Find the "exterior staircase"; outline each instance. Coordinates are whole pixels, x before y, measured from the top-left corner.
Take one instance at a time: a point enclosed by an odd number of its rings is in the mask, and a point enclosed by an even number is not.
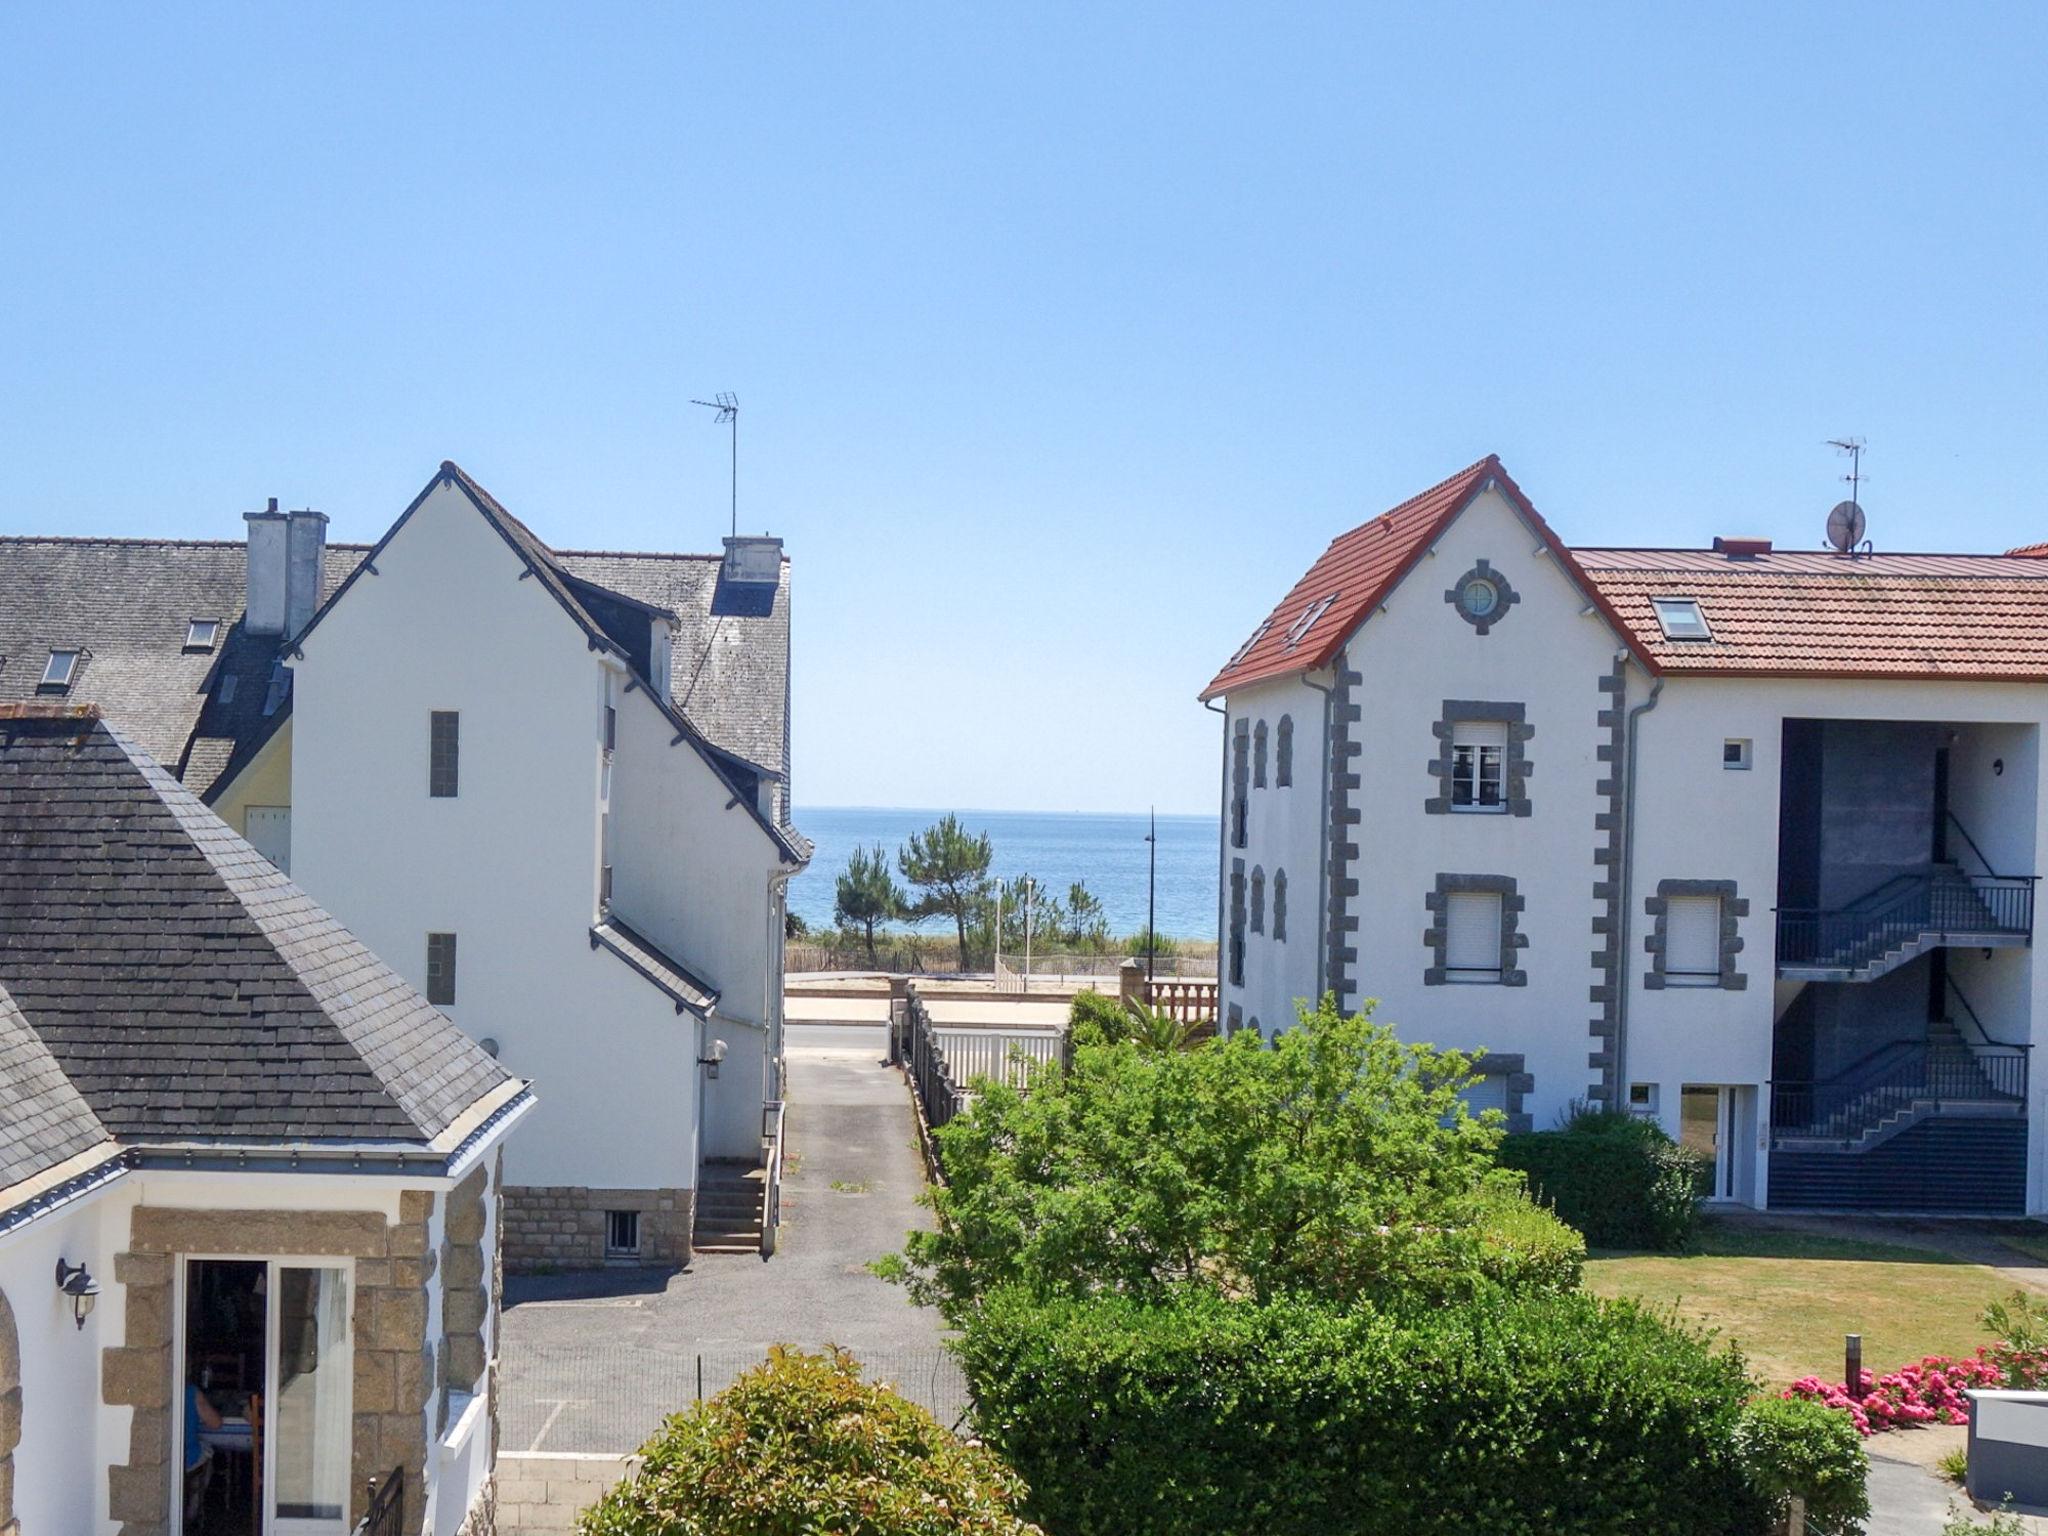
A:
[[[768,1170],[751,1162],[706,1162],[701,1169],[696,1195],[693,1241],[693,1251],[715,1253],[758,1253],[762,1251],[768,1184]]]
[[[2025,877],[1970,876],[1954,863],[1940,863],[1921,874],[1901,875],[1843,909],[1828,911],[1781,909],[1778,916],[1778,977],[1785,980],[1864,982],[1876,980],[1932,949],[1949,946],[2004,947],[2026,945],[2031,940],[2033,881]]]

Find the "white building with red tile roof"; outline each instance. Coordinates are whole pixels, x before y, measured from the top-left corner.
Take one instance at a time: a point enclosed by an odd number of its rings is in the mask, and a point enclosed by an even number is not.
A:
[[[2046,1205],[2029,1054],[2046,984],[2032,960],[2034,876],[2044,865],[2040,736],[2048,699],[2048,566],[2026,550],[2003,555],[1792,552],[1732,537],[1707,550],[1577,549],[1561,541],[1491,456],[1333,541],[1204,690],[1224,711],[1221,931],[1225,1025],[1277,1032],[1302,999],[1333,991],[1348,1009],[1370,1000],[1409,1037],[1488,1052],[1474,1100],[1541,1129],[1582,1101],[1627,1106],[1714,1155],[1716,1197],[1761,1206],[2019,1213]]]

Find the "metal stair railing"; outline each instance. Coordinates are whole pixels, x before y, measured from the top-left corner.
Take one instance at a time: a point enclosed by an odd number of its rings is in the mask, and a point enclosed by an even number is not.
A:
[[[1847,1146],[1882,1128],[1889,1121],[1924,1105],[1937,1109],[1959,1105],[2026,1106],[2028,1059],[2025,1047],[2002,1047],[1986,1055],[1966,1044],[1948,1045],[1913,1040],[1883,1047],[1834,1077],[1819,1081],[1774,1080],[1771,1084],[1773,1138],[1795,1137],[1839,1140]]]
[[[1776,916],[1778,967],[1824,968],[1854,972],[1866,969],[1894,951],[1992,935],[2032,938],[2035,876],[1970,875],[1952,866],[1935,866],[1926,872],[1897,875],[1855,902],[1835,909],[1779,908]]]

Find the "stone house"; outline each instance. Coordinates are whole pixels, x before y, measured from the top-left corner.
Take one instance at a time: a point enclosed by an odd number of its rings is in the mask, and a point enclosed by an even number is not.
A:
[[[772,1246],[771,1148],[780,1128],[784,890],[810,853],[789,822],[789,567],[778,538],[733,536],[720,556],[555,549],[455,464],[445,463],[374,544],[329,543],[323,513],[268,509],[245,514],[245,541],[0,537],[0,699],[89,700],[446,1014],[542,1091],[545,1100],[506,1157],[506,1253],[513,1266],[686,1263],[693,1246]]]
[[[1730,532],[1699,548],[1587,548],[1563,541],[1492,456],[1334,539],[1223,665],[1202,696],[1223,712],[1219,928],[1225,1027],[1286,1028],[1299,1001],[1333,993],[1347,1010],[1375,998],[1384,1017],[1415,1038],[1488,1053],[1471,1099],[1519,1128],[1547,1127],[1585,1101],[1653,1118],[1713,1161],[1713,1199],[1783,1209],[1877,1209],[2010,1215],[2048,1211],[2048,1138],[2028,1057],[2048,1008],[2048,968],[2033,964],[2033,895],[2048,852],[2042,732],[2048,718],[2048,553],[1894,553],[1861,546],[1791,550]]]
[[[0,1532],[173,1536],[345,1535],[368,1510],[373,1479],[396,1513],[389,1530],[471,1536],[493,1529],[500,1176],[505,1139],[535,1102],[528,1084],[512,1076],[91,706],[51,700],[0,705]]]

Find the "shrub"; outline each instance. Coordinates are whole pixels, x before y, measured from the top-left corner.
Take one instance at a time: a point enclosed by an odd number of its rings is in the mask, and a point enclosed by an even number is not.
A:
[[[1794,1495],[1807,1501],[1808,1530],[1819,1536],[1859,1536],[1870,1510],[1867,1494],[1868,1459],[1855,1429],[1844,1416],[1816,1402],[1766,1397],[1747,1405],[1736,1427],[1736,1448],[1755,1490],[1768,1501],[1777,1519],[1785,1518]]]
[[[1575,1117],[1563,1130],[1518,1134],[1503,1139],[1499,1161],[1526,1174],[1531,1194],[1598,1247],[1677,1248],[1693,1233],[1700,1199],[1701,1158],[1676,1144],[1656,1123],[1624,1114],[1596,1112]]]
[[[860,1377],[859,1368],[843,1350],[815,1356],[777,1347],[764,1365],[745,1374],[720,1395],[670,1419],[642,1449],[643,1467],[579,1517],[582,1536],[788,1536],[821,1531],[859,1532],[866,1536],[1042,1536],[1015,1512],[1024,1492],[1020,1483],[991,1453],[949,1434],[927,1411]]]
[[[1092,990],[1083,990],[1075,993],[1069,1013],[1069,1035],[1071,1045],[1077,1048],[1084,1045],[1112,1045],[1129,1038],[1132,1020],[1129,1012],[1117,997]]]
[[[1536,1206],[1526,1196],[1513,1192],[1492,1192],[1476,1201],[1475,1226],[1479,1241],[1479,1270],[1485,1277],[1512,1291],[1565,1293],[1577,1290],[1582,1278],[1587,1249],[1583,1237],[1549,1211]]]
[[[1187,1531],[1269,1536],[1470,1536],[1680,1536],[1757,1536],[1768,1514],[1734,1451],[1734,1430],[1751,1389],[1739,1357],[1630,1304],[1569,1295],[1388,1311],[1290,1297],[1264,1305],[1189,1289],[1157,1307],[1114,1296],[1036,1302],[1017,1291],[991,1297],[955,1346],[976,1392],[978,1430],[1031,1485],[1027,1511],[1061,1536],[1176,1536]]]
[[[1972,1356],[1957,1358],[1935,1355],[1881,1376],[1862,1371],[1862,1396],[1850,1397],[1846,1382],[1828,1383],[1815,1376],[1801,1378],[1784,1391],[1783,1397],[1816,1401],[1843,1414],[1862,1435],[1932,1423],[1967,1424],[1969,1415],[1966,1391],[1973,1388],[2034,1388],[2048,1378],[2048,1354],[1985,1345]]]

